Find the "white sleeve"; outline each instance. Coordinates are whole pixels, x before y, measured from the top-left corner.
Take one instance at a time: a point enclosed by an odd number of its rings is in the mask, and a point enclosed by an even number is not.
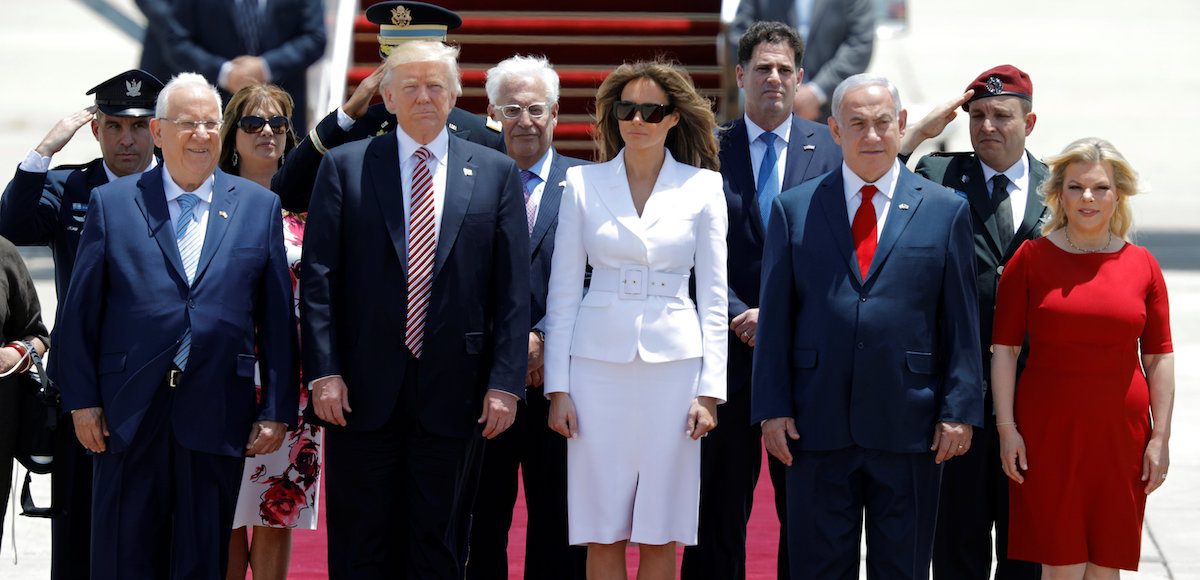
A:
[[[569,168],[566,175],[566,186],[561,199],[547,300],[545,362],[545,395],[556,392],[570,392],[569,373],[571,347],[575,324],[583,294],[587,256],[583,241],[583,199],[582,166]]]

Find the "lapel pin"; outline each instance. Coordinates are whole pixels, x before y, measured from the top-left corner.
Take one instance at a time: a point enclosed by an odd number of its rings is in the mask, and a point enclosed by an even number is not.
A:
[[[447,125],[451,130],[456,132],[459,130],[457,126],[456,125],[452,123],[448,123]]]
[[[968,175],[965,174],[961,176],[961,182],[965,184],[969,182],[969,178],[970,179]]]
[[[559,182],[558,186],[561,187],[565,188],[567,183],[564,179],[563,181]]]
[[[815,145],[808,144],[803,146],[803,150],[807,151],[811,151],[815,150]]]
[[[906,203],[902,203],[898,206],[900,210],[909,210],[910,206]]]
[[[463,174],[466,176],[473,176],[473,171],[471,168],[465,167],[463,169]]]
[[[224,219],[228,219],[228,217],[229,217],[227,212],[221,209],[218,213],[219,216]]]

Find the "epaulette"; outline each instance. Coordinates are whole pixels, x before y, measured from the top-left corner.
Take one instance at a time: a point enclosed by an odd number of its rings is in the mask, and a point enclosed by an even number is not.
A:
[[[485,117],[485,124],[487,128],[497,133],[502,133],[502,124],[498,121],[490,117]]]

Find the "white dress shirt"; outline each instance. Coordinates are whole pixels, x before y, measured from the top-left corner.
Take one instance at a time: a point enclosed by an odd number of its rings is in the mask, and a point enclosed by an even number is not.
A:
[[[434,202],[434,227],[435,245],[440,236],[440,225],[445,199],[449,134],[444,127],[432,141],[425,145],[419,144],[398,127],[395,132],[399,147],[399,158],[406,238],[412,230],[410,222],[412,197],[412,185],[413,173],[421,159],[414,155],[419,148],[424,147],[433,155],[432,175]]]
[[[899,167],[899,161],[894,161],[891,169],[881,177],[870,184],[875,186],[878,190],[872,199],[877,221],[876,234],[878,239],[884,229],[885,222],[890,208],[890,203],[894,195]],[[862,201],[861,188],[869,183],[858,177],[843,161],[842,168],[845,196],[848,214],[848,221],[852,225],[856,213]]]
[[[1009,181],[1008,189],[1013,214],[1011,222],[1015,232],[1019,230],[1024,218],[1029,192],[1029,170],[1026,155],[1023,153],[1017,162],[1002,172],[997,172],[986,164],[980,161],[987,189],[990,195],[993,185],[992,178],[999,173],[1003,173]]]
[[[786,167],[790,130],[793,117],[790,113],[787,118],[771,132],[777,136],[774,143],[777,155],[777,173],[779,181],[778,191],[782,192],[782,186]],[[744,115],[750,150],[751,165],[754,176],[754,184],[758,183],[760,165],[766,153],[766,144],[758,139],[766,130],[755,124],[748,116]]]
[[[194,191],[186,192],[171,178],[167,168],[164,163],[162,175],[168,210],[173,228],[173,233],[178,231],[179,221],[181,210],[178,198],[186,193],[190,193],[195,195],[200,199],[193,208],[193,215],[197,221],[192,227],[198,227],[199,240],[202,248],[208,224],[208,216],[211,205],[215,178],[212,174]]]

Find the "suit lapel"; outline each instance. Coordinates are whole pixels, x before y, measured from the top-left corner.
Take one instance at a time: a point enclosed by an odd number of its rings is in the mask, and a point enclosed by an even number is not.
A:
[[[441,269],[447,259],[466,214],[472,196],[475,179],[474,173],[477,168],[471,161],[471,155],[460,148],[463,141],[451,136],[448,147],[447,160],[447,173],[442,214],[440,224],[434,268],[432,274],[432,279],[436,280]]]
[[[135,201],[147,222],[150,236],[156,240],[162,252],[174,269],[179,279],[183,281],[187,279],[183,267],[169,214],[162,180],[163,176],[160,164],[155,169],[142,174],[138,181],[139,195]]]
[[[550,227],[556,220],[561,198],[565,183],[565,173],[567,168],[567,161],[556,151],[551,149],[552,160],[548,178],[543,187],[536,220],[530,241],[531,251],[531,256],[536,255],[536,250],[547,233]]]
[[[812,159],[815,149],[805,149],[805,145],[810,145],[810,140],[813,134],[811,130],[802,129],[797,119],[792,117],[786,163],[782,187],[781,191],[785,191],[803,182],[809,165]]]
[[[758,207],[756,187],[750,153],[747,128],[744,118],[740,118],[729,128],[728,142],[722,146],[722,151],[727,145],[729,152],[728,156],[722,159],[722,173],[731,181],[734,192],[741,196],[743,210],[749,214],[753,232],[756,237],[756,243],[763,244],[765,227]]]
[[[207,227],[201,252],[198,261],[193,285],[200,280],[208,266],[211,262],[227,231],[229,224],[234,218],[234,212],[238,204],[238,193],[232,179],[226,174],[218,169],[215,173],[211,204],[209,210]]]
[[[914,182],[914,176],[901,164],[897,179],[896,186],[884,226],[868,272],[868,279],[876,275],[908,225],[922,200],[921,187]]]
[[[673,198],[678,189],[677,182],[679,165],[673,158],[670,152],[666,150],[665,159],[641,216],[641,225],[644,230],[649,230],[665,213],[669,213],[674,202]]]
[[[977,156],[972,155],[962,160],[965,166],[961,168],[962,184],[947,184],[966,193],[968,202],[975,215],[984,226],[992,247],[996,249],[998,253],[1004,251],[1000,246],[999,234],[986,183],[982,170],[982,163]]]
[[[1021,225],[1004,255],[1009,256],[1021,242],[1032,234],[1037,235],[1032,231],[1041,226],[1041,220],[1046,208],[1042,199],[1038,192],[1040,186],[1046,178],[1046,166],[1026,152],[1029,171],[1028,192],[1024,215]]]
[[[377,200],[395,252],[401,265],[401,272],[407,272],[407,247],[400,163],[398,159],[399,153],[397,137],[390,134],[374,140],[369,144],[367,157],[370,164],[367,168],[373,195]]]
[[[844,183],[841,170],[832,172],[818,185],[813,199],[819,204],[826,219],[833,238],[835,248],[842,257],[843,261],[854,277],[861,285],[862,279],[853,249],[853,242],[844,191]]]
[[[616,219],[619,223],[644,242],[645,236],[643,225],[635,209],[625,173],[623,154],[623,150],[617,157],[604,165],[603,179],[597,184],[597,193],[603,204]]]

